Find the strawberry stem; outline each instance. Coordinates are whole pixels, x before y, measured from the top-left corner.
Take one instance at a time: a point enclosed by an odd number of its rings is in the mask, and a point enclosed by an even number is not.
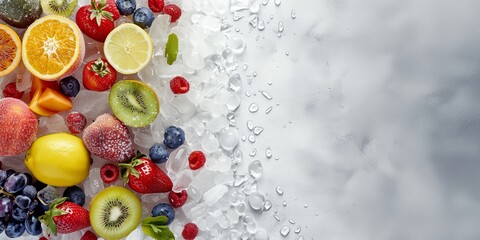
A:
[[[107,74],[111,73],[109,68],[108,67],[108,63],[104,61],[100,58],[98,58],[92,65],[91,71],[95,72],[96,73],[102,77],[102,78],[106,76]]]
[[[113,14],[108,11],[104,10],[107,7],[106,0],[101,0],[99,1],[95,0],[91,0],[91,9],[88,10],[91,12],[89,19],[91,20],[95,19],[98,26],[101,26],[101,20],[104,18],[109,19],[107,20],[113,21]]]
[[[45,212],[45,214],[39,217],[40,221],[47,225],[47,232],[48,234],[53,233],[55,236],[57,233],[57,226],[53,218],[62,215],[66,214],[68,213],[57,208],[57,206],[63,203],[67,200],[67,197],[62,197],[64,198],[59,198],[54,200],[49,206],[49,210]]]

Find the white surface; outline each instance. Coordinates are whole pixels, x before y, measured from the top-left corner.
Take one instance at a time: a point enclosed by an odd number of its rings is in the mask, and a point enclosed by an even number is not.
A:
[[[336,1],[318,0],[284,1],[277,7],[272,1],[260,10],[259,18],[270,22],[263,32],[249,27],[246,19],[240,34],[248,39],[246,62],[249,66],[247,73],[258,72],[251,86],[245,84],[245,89],[250,91],[267,90],[274,96],[269,102],[261,94],[243,99],[239,123],[243,135],[249,134],[245,122],[250,120],[266,129],[253,143],[242,143],[246,159],[261,159],[264,167],[264,177],[259,188],[275,204],[272,209],[258,217],[260,225],[270,231],[270,239],[280,239],[279,230],[284,224],[292,227],[287,239],[296,239],[301,235],[308,239],[479,239],[480,202],[478,189],[480,164],[478,143],[480,139],[479,108],[479,44],[478,11],[480,4],[475,1],[452,1],[412,0],[395,2],[391,1]],[[275,37],[278,20],[285,22],[284,35],[280,38]],[[252,101],[261,105],[257,114],[246,111]],[[278,161],[265,158],[264,151],[269,145]],[[277,185],[282,186],[285,191],[282,197],[274,192]],[[298,224],[303,227],[300,235],[292,232]],[[278,209],[279,223],[273,218],[273,209]],[[258,154],[252,158],[247,155],[254,147]],[[289,15],[293,8],[298,18],[292,20]],[[269,115],[264,113],[268,106],[274,106]],[[297,224],[291,225],[287,219],[293,219]],[[286,208],[281,204],[284,199],[288,202]]]

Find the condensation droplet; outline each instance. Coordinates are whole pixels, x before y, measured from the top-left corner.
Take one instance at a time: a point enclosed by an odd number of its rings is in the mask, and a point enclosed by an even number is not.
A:
[[[249,19],[249,22],[252,27],[255,28],[257,27],[258,21],[258,16],[256,14],[252,15]]]
[[[280,33],[284,31],[284,25],[283,21],[279,21],[278,24],[278,32]]]
[[[268,114],[273,110],[273,107],[271,106],[269,107],[265,110],[265,113]]]
[[[305,203],[304,208],[308,208],[308,205],[306,204]]]
[[[255,143],[255,136],[252,134],[248,136],[248,141],[252,143]]]
[[[265,155],[269,160],[271,158],[273,154],[270,147],[268,147],[265,151]]]
[[[261,91],[262,95],[267,99],[269,100],[273,99],[272,95],[266,91]]]
[[[269,0],[263,0],[262,3],[265,7],[269,2]]]
[[[274,0],[275,5],[278,6],[281,4],[281,0]]]
[[[248,65],[247,64],[243,64],[243,66],[242,67],[245,72],[248,68]]]
[[[236,21],[237,21],[243,18],[245,16],[243,15],[242,14],[238,12],[234,12],[233,16],[233,20]]]
[[[249,106],[248,110],[252,113],[254,113],[258,111],[259,110],[259,106],[255,103],[253,103]]]
[[[242,141],[246,141],[247,137],[246,139],[246,136],[242,136],[241,139]]]
[[[275,157],[275,160],[279,161],[277,160],[281,159],[279,157]]]
[[[295,221],[291,219],[290,218],[289,223],[291,223],[292,225],[295,224]]]
[[[265,28],[265,22],[263,20],[259,20],[258,23],[258,29],[259,31],[263,31]]]
[[[300,233],[301,231],[301,227],[299,224],[299,227],[298,225],[294,231],[296,234]]]
[[[281,195],[285,194],[284,193],[283,187],[282,189],[280,186],[277,186],[275,190],[276,190],[277,194]]]
[[[270,19],[273,19],[275,17],[272,15],[270,15]]]
[[[245,90],[245,96],[250,97],[251,97],[251,93],[252,95],[251,91],[247,90],[246,92]]]
[[[304,237],[303,236],[299,236],[301,237],[297,238],[297,240],[304,240]]]
[[[287,206],[287,201],[283,201],[282,204],[284,207]]]
[[[253,210],[258,211],[262,210],[265,202],[265,198],[263,194],[256,192],[249,195],[247,200],[249,205]]]
[[[286,56],[289,56],[290,54],[287,50],[285,53]]]
[[[262,176],[263,172],[263,167],[260,161],[259,160],[255,160],[250,163],[248,169],[249,167],[249,174],[256,179],[260,178]]]
[[[269,211],[272,207],[272,205],[271,201],[267,200],[266,200],[264,204],[264,209],[265,211]]]
[[[257,72],[255,71],[252,73],[253,77],[257,77]]]
[[[240,30],[238,27],[236,28],[235,29],[236,32],[240,32]]]
[[[252,157],[254,157],[256,155],[257,151],[257,149],[252,149],[252,151],[248,154]]]
[[[253,133],[258,136],[259,134],[263,132],[264,129],[262,127],[256,126],[255,128],[254,126]]]
[[[285,237],[289,234],[290,230],[291,229],[287,226],[283,226],[280,230],[280,234],[284,237]]]
[[[294,19],[296,18],[296,14],[295,10],[292,10],[291,13],[291,18]]]
[[[272,85],[274,83],[270,81],[269,83],[268,81],[268,85]]]
[[[247,122],[247,127],[251,132],[254,128],[254,124],[253,121],[249,120]]]
[[[278,221],[280,221],[280,219],[278,215],[274,215],[274,218]]]

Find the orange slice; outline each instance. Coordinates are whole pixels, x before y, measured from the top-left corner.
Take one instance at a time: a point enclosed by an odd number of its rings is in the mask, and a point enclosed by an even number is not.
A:
[[[0,78],[10,73],[19,65],[21,58],[21,42],[19,37],[17,33],[11,28],[5,25],[0,24]]]
[[[74,22],[64,17],[56,15],[48,15],[37,20],[29,26],[24,35],[22,46],[22,57],[25,67],[35,76],[41,79],[50,81],[57,80],[72,74],[82,63],[85,52],[83,36],[78,27]]]

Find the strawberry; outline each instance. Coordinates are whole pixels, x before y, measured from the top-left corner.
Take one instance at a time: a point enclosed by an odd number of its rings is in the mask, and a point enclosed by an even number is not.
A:
[[[107,5],[106,0],[91,0],[91,5],[86,5],[81,7],[78,11],[76,15],[76,22],[81,31],[88,36],[93,39],[100,42],[104,42],[107,36],[114,28],[114,23],[113,14],[105,9]]]
[[[135,152],[130,134],[126,126],[111,114],[106,113],[97,117],[94,123],[91,124],[84,129],[83,136],[83,141],[86,147],[89,151],[91,153],[98,156],[103,159],[115,162],[126,162],[135,156]]]
[[[120,13],[117,7],[116,8],[116,4],[115,0],[107,0],[106,3],[106,5],[104,9],[105,10],[111,13],[112,13],[112,17],[114,21],[118,19],[120,17]]]
[[[122,167],[122,176],[128,184],[131,189],[139,193],[159,193],[168,192],[172,190],[173,184],[170,178],[152,161],[143,154],[139,154],[128,164],[119,164],[120,167]]]
[[[45,215],[43,215],[39,218],[42,222],[46,224],[48,229],[47,232],[51,232],[55,235],[58,233],[62,233],[62,234],[74,232],[90,226],[89,212],[87,210],[76,204],[71,202],[66,202],[66,197],[54,200],[50,205],[49,210],[45,212]]]
[[[83,236],[82,236],[80,240],[96,240],[98,239],[96,235],[89,230],[85,232]]]
[[[116,72],[114,68],[108,64],[107,60],[99,58],[96,60],[90,61],[84,66],[83,73],[83,84],[86,89],[96,91],[105,91],[111,88],[114,83],[115,83],[116,79]]]

